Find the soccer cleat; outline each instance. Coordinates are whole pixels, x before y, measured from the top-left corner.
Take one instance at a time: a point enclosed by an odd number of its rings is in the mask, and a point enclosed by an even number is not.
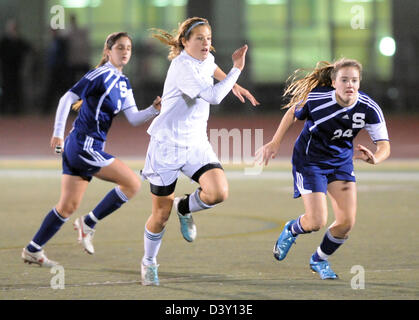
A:
[[[50,268],[59,265],[59,263],[55,261],[49,260],[46,256],[43,250],[35,252],[31,252],[26,249],[28,248],[23,248],[21,256],[25,264],[26,263],[31,264],[33,263],[38,265],[41,267],[46,267]]]
[[[176,210],[180,223],[180,230],[185,240],[189,242],[193,242],[195,240],[197,233],[195,224],[191,213],[185,214],[184,215],[178,212],[178,202],[183,199],[177,196],[174,200],[174,205],[173,205]]]
[[[323,280],[328,279],[334,279],[338,278],[338,275],[331,269],[328,261],[327,260],[321,261],[318,262],[313,260],[313,257],[311,257],[310,262],[310,267],[313,272],[313,273],[317,273],[319,274],[321,279]]]
[[[158,269],[159,265],[155,264],[149,265],[145,265],[141,262],[141,273],[142,285],[147,286],[159,286]]]
[[[88,254],[94,254],[94,249],[92,241],[94,236],[95,230],[96,229],[91,228],[84,223],[84,221],[83,217],[78,217],[75,221],[73,225],[75,230],[79,231],[78,232],[78,242],[81,243],[85,250]]]
[[[290,229],[291,224],[296,220],[291,220],[286,223],[283,230],[280,235],[274,247],[273,252],[275,258],[280,261],[284,259],[285,259],[286,256],[290,248],[295,241],[298,235],[294,236],[293,235]]]

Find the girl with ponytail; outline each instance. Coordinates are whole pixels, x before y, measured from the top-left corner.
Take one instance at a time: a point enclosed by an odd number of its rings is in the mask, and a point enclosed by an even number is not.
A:
[[[332,63],[320,61],[314,70],[300,79],[296,77],[302,70],[297,70],[283,95],[291,99],[283,108],[288,108],[272,140],[257,151],[256,156],[260,163],[267,165],[270,159],[277,156],[283,137],[296,120],[305,120],[304,126],[295,143],[292,159],[292,169],[294,180],[294,199],[302,196],[305,212],[295,219],[288,221],[274,246],[273,252],[276,259],[280,261],[284,259],[298,235],[318,231],[326,225],[328,215],[326,195],[330,197],[335,217],[335,221],[328,228],[320,245],[310,258],[309,265],[312,271],[319,274],[321,279],[336,279],[337,275],[330,267],[328,258],[348,239],[348,235],[355,223],[357,201],[353,158],[362,160],[374,165],[386,160],[390,154],[390,145],[385,120],[381,109],[375,101],[359,90],[362,73],[362,66],[357,60],[343,58]],[[364,146],[357,144],[356,151],[360,152],[354,157],[353,140],[364,127],[377,147],[375,153]]]
[[[151,106],[143,110],[138,110],[128,78],[122,72],[123,68],[129,61],[131,56],[132,40],[126,32],[117,32],[109,35],[105,42],[102,59],[97,67],[90,71],[61,98],[57,109],[51,145],[55,152],[62,154],[62,170],[61,196],[55,207],[47,214],[38,231],[28,245],[22,250],[22,259],[27,263],[50,267],[58,263],[48,259],[42,248],[58,231],[61,227],[78,208],[89,182],[94,177],[117,184],[98,204],[91,212],[75,220],[74,227],[78,234],[78,239],[85,251],[90,254],[94,254],[94,247],[92,242],[96,223],[112,213],[119,208],[136,194],[140,187],[140,181],[135,173],[125,164],[120,160],[104,151],[108,131],[111,126],[113,118],[122,111],[131,125],[137,126],[144,123],[157,115],[160,109],[160,97],[156,98]],[[64,142],[64,136],[65,126],[71,106],[79,112],[72,129]]]

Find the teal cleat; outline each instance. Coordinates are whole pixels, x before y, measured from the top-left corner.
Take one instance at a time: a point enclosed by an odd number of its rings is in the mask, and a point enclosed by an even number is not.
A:
[[[338,275],[331,269],[328,261],[327,260],[315,262],[311,256],[310,263],[310,267],[313,272],[313,273],[317,273],[319,274],[321,279],[323,280],[328,279],[337,279]]]
[[[280,261],[284,259],[285,259],[286,256],[290,248],[295,241],[298,235],[294,236],[293,235],[290,229],[290,227],[295,221],[296,220],[291,220],[286,223],[283,230],[278,239],[274,247],[273,252],[275,258]]]
[[[197,233],[196,226],[193,220],[192,214],[190,213],[182,215],[178,210],[178,205],[179,201],[183,198],[177,197],[174,201],[174,205],[173,205],[177,213],[179,219],[180,225],[180,230],[182,234],[184,239],[189,242],[193,242],[195,240]]]
[[[159,286],[158,269],[159,265],[155,264],[146,266],[142,262],[141,264],[141,275],[142,285],[147,286]]]

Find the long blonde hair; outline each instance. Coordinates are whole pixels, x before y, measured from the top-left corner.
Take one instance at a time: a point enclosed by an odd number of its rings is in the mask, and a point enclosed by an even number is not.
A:
[[[132,39],[128,34],[127,32],[116,32],[107,36],[104,45],[102,57],[99,63],[95,68],[98,68],[102,66],[108,62],[109,58],[107,52],[107,51],[112,49],[113,45],[115,44],[117,40],[123,37],[126,37],[130,39],[132,45]],[[82,105],[83,101],[84,100],[79,100],[72,105],[72,109],[75,111],[79,111]]]
[[[190,37],[195,24],[201,22],[201,24],[206,25],[211,31],[211,27],[207,19],[198,17],[191,17],[180,23],[178,29],[173,31],[173,34],[161,29],[153,28],[149,30],[154,33],[150,36],[157,39],[162,43],[169,46],[169,53],[168,58],[170,61],[179,55],[184,48],[182,43],[182,39],[189,40]],[[215,52],[215,47],[211,46],[210,50]]]
[[[341,68],[348,67],[354,67],[358,69],[361,81],[362,77],[362,67],[361,63],[353,59],[342,58],[332,63],[325,61],[321,61],[317,63],[315,69],[301,79],[297,79],[299,74],[305,70],[301,69],[296,70],[293,75],[286,81],[290,83],[285,90],[283,97],[290,97],[290,101],[282,108],[288,108],[294,106],[298,106],[302,107],[306,103],[309,93],[315,88],[321,86],[332,86],[332,80],[335,80],[338,72]]]

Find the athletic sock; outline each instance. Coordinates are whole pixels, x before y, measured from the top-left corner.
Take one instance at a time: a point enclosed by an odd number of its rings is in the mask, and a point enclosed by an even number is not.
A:
[[[55,208],[47,214],[42,223],[39,229],[32,240],[27,247],[27,250],[31,252],[36,252],[42,250],[42,248],[58,231],[65,222],[68,221],[68,218],[63,218],[58,212]]]
[[[347,239],[348,238],[342,239],[336,238],[332,236],[329,229],[328,229],[320,245],[315,252],[312,257],[314,261],[323,261],[328,259],[330,255],[332,255]]]
[[[127,196],[120,190],[119,186],[117,186],[108,193],[96,207],[92,210],[91,214],[85,215],[84,220],[85,224],[92,228],[94,228],[97,222],[103,219],[110,214],[121,207],[123,204],[129,200]]]
[[[164,236],[165,229],[164,229],[159,233],[155,233],[148,231],[146,227],[145,226],[144,237],[144,255],[142,261],[143,264],[146,265],[156,264],[157,263],[156,259],[162,240],[163,234]]]
[[[308,232],[304,230],[301,224],[301,217],[304,215],[300,215],[294,222],[290,227],[290,230],[293,235],[294,236],[298,236],[296,235],[301,234],[309,233],[312,231],[308,231]]]
[[[199,194],[202,190],[201,188],[197,188],[192,194],[188,195],[178,202],[178,211],[183,215],[190,213],[208,209],[209,209],[215,206],[213,205],[209,205],[203,202],[200,198]]]

